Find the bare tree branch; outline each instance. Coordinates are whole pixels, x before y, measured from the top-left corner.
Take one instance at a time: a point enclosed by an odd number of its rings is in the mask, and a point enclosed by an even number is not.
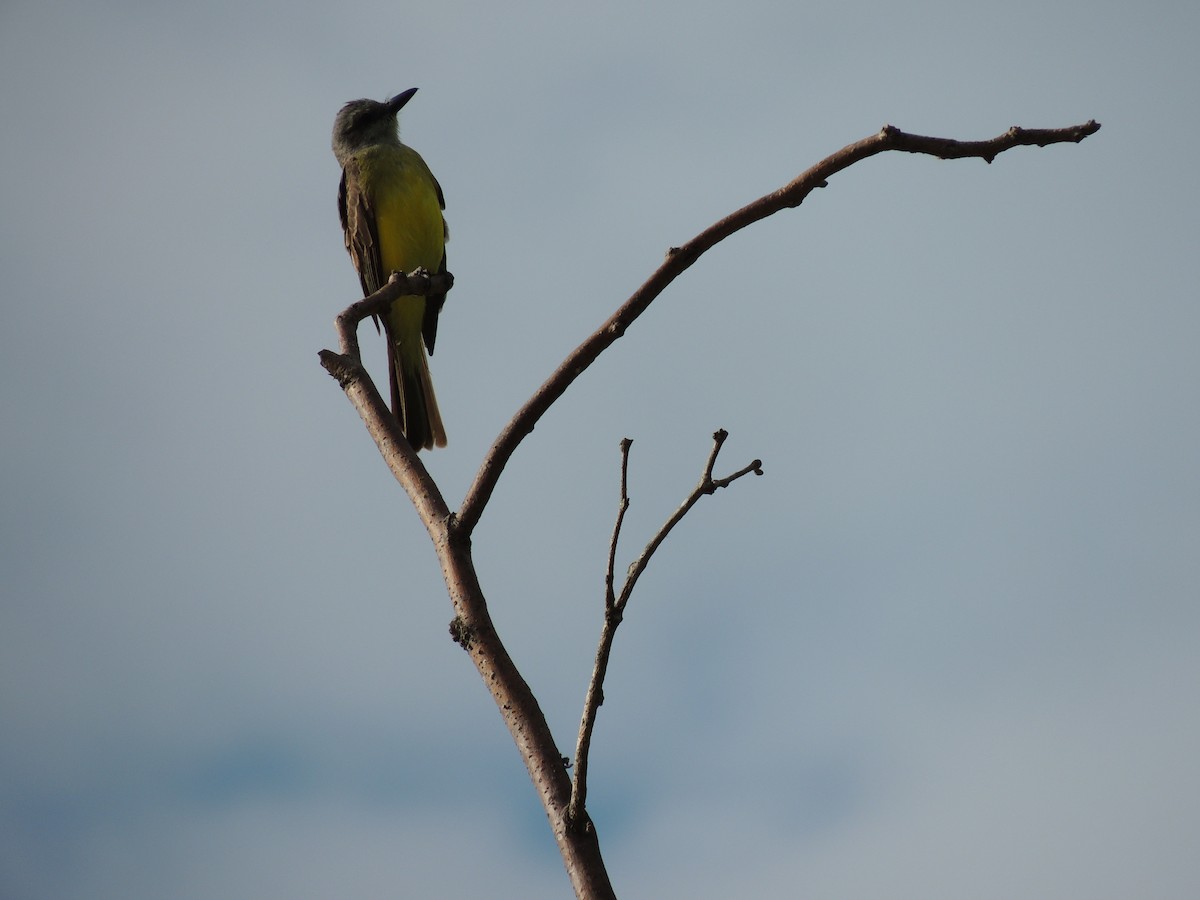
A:
[[[488,450],[456,518],[363,368],[356,330],[363,319],[383,312],[397,296],[445,292],[453,282],[449,274],[430,276],[424,273],[395,274],[380,291],[351,305],[338,316],[336,325],[341,352],[321,351],[321,363],[338,381],[363,420],[390,470],[411,498],[433,541],[454,610],[450,634],[470,655],[510,731],[541,800],[576,895],[587,900],[615,898],[585,805],[587,756],[613,637],[633,588],[657,548],[699,498],[752,472],[762,474],[759,460],[724,478],[713,479],[712,469],[726,433],[714,433],[714,446],[699,484],[631,565],[619,596],[614,591],[615,551],[627,502],[628,443],[622,444],[622,507],[614,529],[606,579],[606,618],[579,737],[576,777],[573,784],[537,700],[509,656],[494,627],[472,560],[471,535],[508,461],[545,412],[607,347],[611,346],[666,287],[712,246],[735,232],[782,209],[796,206],[833,174],[871,155],[890,150],[927,154],[947,159],[974,156],[990,161],[1011,147],[1083,140],[1101,126],[1092,122],[1070,128],[1037,131],[1014,128],[991,141],[965,142],[906,134],[891,126],[828,157],[789,184],[722,219],[680,247],[670,249],[662,266],[595,332],[576,348],[512,419]]]
[[[628,438],[623,438],[620,444],[621,453],[620,502],[609,547],[606,569],[605,582],[605,604],[607,610],[615,605],[614,583],[615,561],[620,534],[625,514],[629,507],[628,484],[628,461],[632,440]]]
[[[592,674],[586,696],[576,748],[574,774],[567,820],[573,825],[586,820],[587,779],[591,741],[599,708],[604,702],[603,685],[616,632],[637,581],[666,537],[703,496],[712,494],[751,472],[759,476],[763,474],[761,460],[757,459],[725,478],[713,479],[713,469],[719,452],[729,434],[723,428],[713,434],[713,445],[700,480],[683,502],[646,545],[641,554],[630,566],[619,596],[614,599],[613,582],[613,568],[623,519],[629,504],[627,486],[628,458],[631,441],[625,438],[621,443],[621,479],[619,508],[609,548],[606,578],[605,616]]]
[[[577,896],[589,900],[616,900],[599,848],[598,835],[585,814],[568,826],[566,817],[572,787],[560,752],[534,694],[511,659],[494,626],[474,567],[470,540],[455,540],[451,528],[453,518],[439,489],[402,432],[398,422],[362,365],[356,329],[365,318],[382,312],[398,296],[435,293],[452,285],[452,275],[430,276],[417,272],[407,275],[395,272],[383,289],[349,306],[336,318],[341,354],[323,349],[319,355],[323,367],[335,377],[362,418],[390,470],[412,500],[435,546],[455,615],[449,629],[454,640],[467,651],[495,701],[521,755],[548,816],[564,864]]]
[[[431,294],[445,294],[453,285],[454,279],[450,272],[431,274],[422,268],[411,273],[393,272],[386,284],[377,291],[353,304],[336,317],[335,326],[343,354],[361,363],[361,356],[357,336],[357,328],[360,322],[369,316],[379,316],[386,312],[398,297],[412,295],[427,296]]]
[[[450,511],[439,489],[404,435],[397,419],[382,398],[362,363],[357,333],[358,326],[365,318],[385,312],[397,297],[445,292],[453,285],[453,276],[448,272],[431,275],[419,269],[409,274],[393,272],[385,285],[372,294],[350,305],[335,318],[335,326],[341,350],[340,355],[327,350],[320,351],[319,358],[323,367],[337,380],[360,415],[393,475],[412,499],[436,544],[445,537],[441,530],[451,519]]]
[[[713,434],[713,446],[703,474],[699,482],[688,497],[647,544],[638,558],[630,566],[626,580],[616,603],[617,608],[623,611],[638,580],[647,567],[652,556],[671,531],[675,527],[702,496],[714,494],[717,489],[726,487],[734,481],[751,472],[759,476],[763,475],[761,460],[756,459],[741,469],[726,478],[716,480],[712,479],[712,470],[721,447],[729,435],[723,428]]]
[[[358,412],[392,474],[410,497],[436,545],[445,539],[443,530],[451,519],[451,513],[438,487],[403,433],[398,421],[381,396],[360,360],[348,354],[338,354],[323,349],[319,355],[322,365],[341,385],[351,403]],[[357,353],[356,338],[353,352]]]
[[[931,155],[943,159],[978,157],[990,163],[999,153],[1015,147],[1070,142],[1078,143],[1101,127],[1094,121],[1061,129],[1023,129],[1015,126],[992,140],[975,142],[911,135],[887,124],[876,134],[849,145],[815,165],[787,185],[755,201],[714,224],[682,246],[669,249],[666,260],[607,321],[573,351],[509,422],[490,448],[460,508],[455,528],[467,536],[473,531],[510,457],[544,414],[584,370],[590,366],[601,353],[614,343],[678,275],[691,266],[701,255],[728,236],[783,209],[796,207],[816,188],[826,186],[829,177],[863,159],[890,150]]]

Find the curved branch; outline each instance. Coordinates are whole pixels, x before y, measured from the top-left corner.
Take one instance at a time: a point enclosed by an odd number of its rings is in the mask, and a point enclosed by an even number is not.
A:
[[[441,540],[451,518],[449,509],[438,487],[404,435],[397,419],[382,398],[362,363],[356,328],[366,318],[384,313],[397,297],[409,295],[425,295],[444,292],[453,285],[453,276],[448,272],[431,275],[420,269],[410,273],[393,272],[385,285],[372,294],[350,305],[335,318],[341,354],[324,349],[318,353],[322,366],[336,379],[359,414],[393,475],[412,499],[435,544]]]
[[[423,269],[418,269],[411,273],[393,272],[386,283],[376,292],[352,304],[335,318],[335,327],[343,354],[361,363],[361,356],[357,336],[357,328],[361,321],[369,316],[379,316],[389,310],[393,301],[402,296],[415,295],[445,294],[453,287],[454,279],[450,272],[430,273]]]
[[[704,253],[730,235],[781,210],[798,206],[815,188],[824,187],[831,176],[864,159],[883,152],[898,151],[930,155],[944,159],[978,157],[990,163],[1000,153],[1018,146],[1045,146],[1056,143],[1079,142],[1101,128],[1095,121],[1060,129],[1025,129],[1015,126],[992,140],[973,142],[908,134],[887,124],[878,133],[847,146],[808,169],[790,183],[723,218],[680,247],[671,247],[664,262],[606,322],[575,348],[502,430],[486,455],[461,505],[454,528],[462,538],[469,537],[483,512],[510,457],[548,409],[599,355],[616,341],[672,281],[693,264]]]

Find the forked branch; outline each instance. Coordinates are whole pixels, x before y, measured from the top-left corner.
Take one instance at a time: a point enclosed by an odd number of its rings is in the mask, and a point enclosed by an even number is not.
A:
[[[571,353],[501,431],[484,458],[457,516],[450,513],[439,489],[407,441],[362,364],[356,329],[365,318],[382,313],[397,296],[446,292],[452,282],[450,275],[395,274],[384,288],[347,308],[336,318],[341,352],[321,351],[321,364],[335,377],[362,418],[385,461],[416,507],[437,550],[455,615],[452,630],[456,641],[469,653],[511,733],[541,799],[577,897],[609,899],[615,896],[600,853],[598,838],[586,812],[587,757],[613,638],[635,584],[660,544],[700,498],[752,472],[762,474],[758,460],[722,479],[713,479],[712,470],[726,434],[721,430],[714,435],[714,445],[700,483],[633,562],[618,594],[614,584],[615,555],[627,502],[628,441],[622,444],[622,503],[612,537],[606,581],[605,622],[581,723],[574,780],[569,779],[542,710],[495,631],[473,564],[470,538],[510,457],[541,417],[583,371],[633,323],[677,276],[722,239],[783,209],[797,206],[816,188],[826,186],[829,177],[863,159],[888,150],[926,154],[945,159],[977,157],[989,162],[1011,147],[1080,141],[1101,127],[1092,121],[1068,128],[1043,130],[1012,129],[989,141],[965,142],[907,134],[890,126],[827,157],[788,184],[725,217],[684,244],[670,249],[664,262],[612,316]]]
[[[703,496],[710,495],[748,474],[763,475],[762,464],[758,458],[724,478],[714,479],[713,470],[718,455],[728,435],[723,428],[713,434],[713,445],[700,480],[682,503],[659,529],[629,568],[619,595],[614,592],[615,559],[625,514],[629,506],[628,483],[628,458],[632,441],[627,438],[621,441],[620,498],[617,515],[609,547],[605,581],[605,618],[585,702],[576,748],[574,774],[567,820],[571,827],[581,827],[586,821],[587,774],[591,740],[599,707],[603,702],[603,684],[616,632],[635,586],[654,554],[670,533]]]

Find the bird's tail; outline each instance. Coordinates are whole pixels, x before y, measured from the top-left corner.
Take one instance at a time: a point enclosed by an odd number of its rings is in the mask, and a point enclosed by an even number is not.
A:
[[[435,395],[426,353],[420,335],[415,340],[405,343],[391,341],[388,355],[393,411],[399,420],[405,435],[415,451],[447,446],[447,438]]]

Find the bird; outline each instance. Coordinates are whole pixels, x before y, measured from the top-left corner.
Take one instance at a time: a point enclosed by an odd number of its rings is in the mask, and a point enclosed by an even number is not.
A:
[[[445,205],[442,188],[419,153],[400,142],[398,113],[418,90],[414,87],[385,101],[362,99],[347,102],[336,115],[332,139],[332,151],[343,170],[338,193],[338,209],[346,246],[366,297],[385,285],[393,271],[408,273],[421,267],[431,273],[446,272],[445,245],[449,235],[443,212]],[[386,340],[392,410],[414,451],[446,446],[446,434],[434,391],[427,355],[434,352],[439,316],[445,300],[445,293],[425,297],[414,295],[400,296],[380,318]]]

